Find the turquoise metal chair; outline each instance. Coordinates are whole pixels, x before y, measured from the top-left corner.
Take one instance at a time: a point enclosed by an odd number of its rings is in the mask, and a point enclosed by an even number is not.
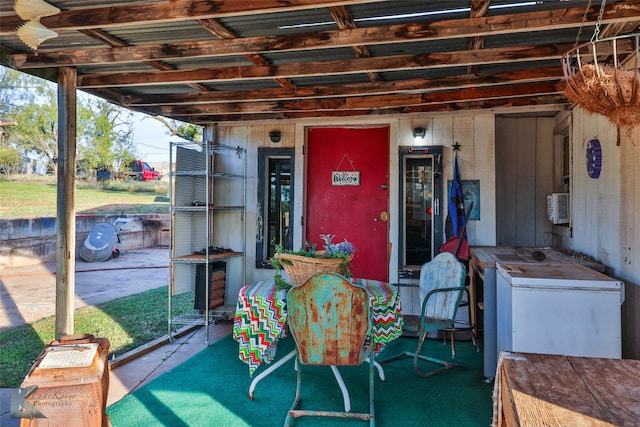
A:
[[[287,295],[287,308],[289,319],[289,328],[296,344],[297,352],[297,378],[295,399],[286,417],[285,426],[289,426],[293,417],[314,416],[348,418],[356,418],[370,422],[370,426],[375,426],[374,405],[374,360],[372,336],[372,318],[368,294],[365,288],[351,282],[345,277],[335,273],[320,273],[310,277],[302,285],[291,288]],[[355,413],[350,411],[350,405],[345,398],[345,411],[341,412],[321,410],[300,409],[301,398],[302,371],[304,365],[322,365],[331,367],[341,388],[345,387],[337,370],[337,366],[358,366],[368,361],[369,397],[369,412]]]
[[[452,253],[444,252],[439,254],[421,267],[419,286],[419,294],[422,302],[420,317],[403,315],[405,330],[417,333],[418,337],[418,343],[415,352],[405,352],[377,361],[383,363],[408,357],[413,358],[415,373],[422,377],[428,377],[459,365],[449,362],[421,354],[423,346],[429,332],[452,328],[455,322],[457,311],[463,295],[466,290],[465,284],[466,268]],[[439,369],[423,372],[418,364],[420,360],[442,365]]]

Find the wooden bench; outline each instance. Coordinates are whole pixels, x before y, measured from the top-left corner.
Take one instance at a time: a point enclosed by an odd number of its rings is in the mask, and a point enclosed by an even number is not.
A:
[[[640,426],[640,360],[591,358],[525,353],[502,352],[494,386],[494,426]]]

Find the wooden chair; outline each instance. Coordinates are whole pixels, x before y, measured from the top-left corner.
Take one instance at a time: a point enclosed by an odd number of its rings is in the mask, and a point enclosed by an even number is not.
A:
[[[377,361],[383,363],[412,356],[416,374],[422,377],[427,377],[457,366],[453,363],[420,354],[429,332],[451,328],[454,324],[457,312],[463,295],[466,290],[465,284],[466,268],[452,253],[442,252],[421,267],[419,286],[419,294],[422,302],[420,316],[402,316],[405,320],[405,329],[418,334],[418,344],[415,352],[405,352]],[[441,368],[427,372],[422,372],[418,364],[420,360],[442,365]]]
[[[297,348],[297,378],[295,399],[287,415],[284,426],[289,426],[292,418],[304,416],[319,416],[349,418],[356,418],[370,422],[370,426],[374,426],[374,357],[371,333],[372,327],[372,319],[368,294],[365,288],[354,284],[344,277],[335,273],[320,273],[310,277],[302,285],[291,288],[287,295],[287,309],[289,317],[289,327]],[[369,364],[368,370],[369,384],[369,413],[350,413],[350,405],[342,412],[299,409],[302,379],[303,365],[316,365],[331,366],[337,379],[342,380],[336,372],[338,366],[358,366],[367,361]]]

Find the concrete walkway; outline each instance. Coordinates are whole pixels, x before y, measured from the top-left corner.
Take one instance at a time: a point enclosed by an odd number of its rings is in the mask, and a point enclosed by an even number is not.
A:
[[[168,284],[169,250],[165,248],[133,250],[123,254],[118,258],[99,263],[88,263],[81,260],[76,261],[75,291],[75,308],[98,304],[117,298],[141,292]],[[26,267],[12,268],[0,270],[0,331],[55,315],[55,264],[40,264]],[[121,364],[116,363],[110,373],[108,405],[115,403],[123,397],[206,348],[205,328],[198,328],[131,361]],[[0,427],[19,427],[19,419],[9,418],[12,389],[0,389]],[[232,321],[218,321],[209,328],[209,344],[231,333]]]
[[[112,258],[104,262],[89,263],[80,259],[76,260],[75,289],[75,309],[100,303],[141,292],[168,284],[169,266],[169,248],[147,248],[133,250],[123,253],[117,258]],[[56,263],[42,263],[20,267],[0,269],[0,331],[55,315]]]

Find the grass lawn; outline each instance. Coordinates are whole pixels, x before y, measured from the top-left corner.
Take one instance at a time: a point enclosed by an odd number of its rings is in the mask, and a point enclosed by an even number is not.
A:
[[[76,310],[74,317],[74,333],[88,334],[109,339],[111,343],[109,357],[118,356],[156,339],[167,335],[167,286],[97,305]],[[130,214],[165,213],[169,212],[168,182],[110,181],[81,180],[76,183],[75,204],[76,214],[87,213],[118,214],[123,211]],[[55,339],[55,316],[32,323],[0,332],[0,387],[18,387],[31,366],[46,344]],[[0,218],[30,218],[46,216],[56,216],[57,200],[57,185],[55,176],[16,175],[12,176],[0,176]],[[172,313],[177,315],[193,309],[193,299],[191,293],[172,298]]]
[[[78,334],[89,334],[110,340],[109,358],[116,357],[156,339],[167,335],[167,301],[168,288],[164,286],[141,293],[121,298],[94,306],[78,309],[74,316],[74,332]],[[44,347],[55,338],[55,317],[49,317],[36,322],[0,332],[0,388],[14,388],[19,386],[29,369]],[[177,315],[193,310],[193,295],[188,293],[172,298],[172,313]]]
[[[76,187],[75,202],[76,214],[89,213],[118,214],[122,211],[133,214],[156,213],[168,213],[169,209],[168,190],[168,181],[151,182],[129,181],[89,181],[78,181]],[[15,175],[0,178],[0,218],[56,216],[57,188],[56,177],[51,176]]]

